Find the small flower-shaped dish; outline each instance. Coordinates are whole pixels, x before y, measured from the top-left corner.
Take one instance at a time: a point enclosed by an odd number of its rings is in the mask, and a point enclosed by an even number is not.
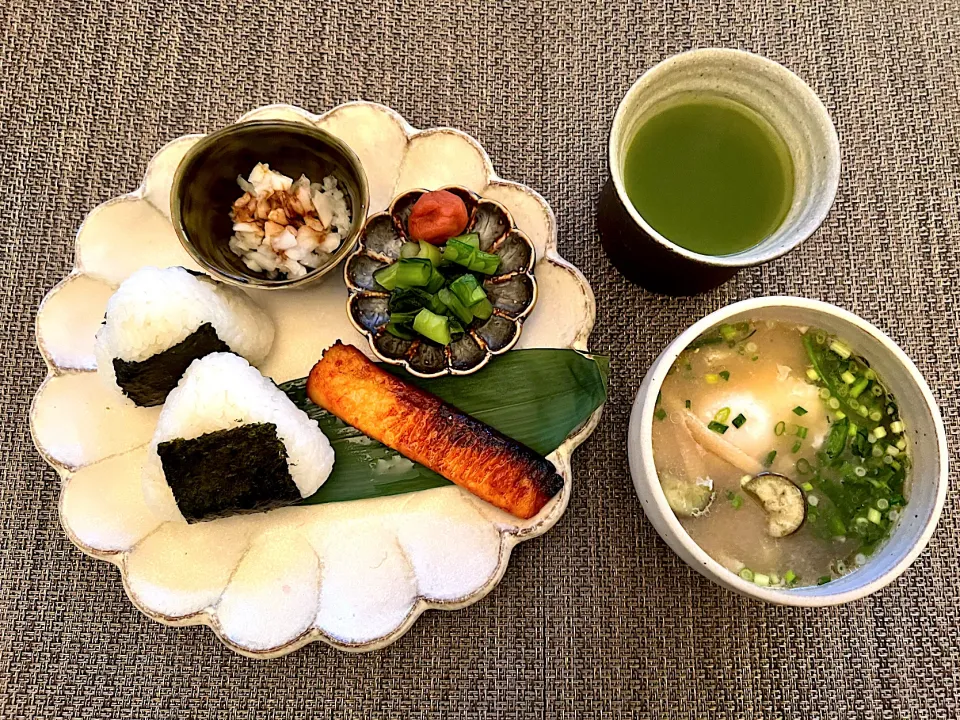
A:
[[[481,250],[497,255],[501,262],[495,274],[483,280],[483,288],[493,306],[493,314],[486,320],[474,319],[463,334],[445,347],[425,338],[410,341],[387,333],[389,292],[375,281],[373,273],[399,260],[401,246],[410,239],[408,221],[413,205],[428,190],[414,189],[397,196],[386,211],[371,216],[365,224],[355,251],[347,260],[344,273],[349,295],[347,310],[349,318],[358,331],[367,337],[373,353],[384,362],[401,366],[412,374],[421,377],[434,377],[447,374],[468,375],[486,365],[492,357],[510,350],[518,341],[524,320],[534,308],[538,294],[534,271],[536,259],[533,243],[516,226],[509,212],[498,202],[480,196],[461,185],[441,188],[461,197],[467,207],[469,220],[465,233],[478,233]]]

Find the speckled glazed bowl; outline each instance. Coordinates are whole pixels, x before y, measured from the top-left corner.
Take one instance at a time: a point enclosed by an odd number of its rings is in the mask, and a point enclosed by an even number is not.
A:
[[[632,480],[648,520],[672,549],[693,568],[712,581],[737,593],[770,603],[806,607],[837,605],[856,600],[878,591],[904,573],[925,548],[940,518],[948,483],[948,453],[943,422],[934,397],[918,369],[892,339],[867,321],[832,304],[798,297],[766,297],[737,302],[704,317],[676,338],[656,359],[644,379],[633,406],[629,425],[628,450]],[[749,320],[776,320],[818,327],[843,339],[877,371],[896,397],[906,428],[913,464],[906,508],[888,540],[860,567],[827,584],[785,589],[759,586],[745,580],[716,561],[689,536],[670,507],[661,486],[653,456],[652,429],[657,398],[667,374],[682,351],[704,332],[722,323],[734,323]]]
[[[404,367],[408,372],[421,377],[433,377],[447,374],[466,375],[481,369],[493,356],[508,352],[519,339],[523,322],[535,305],[538,292],[534,276],[535,252],[533,244],[516,226],[508,211],[498,202],[480,196],[465,187],[449,186],[443,189],[458,195],[467,205],[469,220],[466,232],[477,232],[480,240],[480,249],[500,257],[501,263],[497,273],[484,281],[483,286],[494,308],[493,315],[485,321],[474,319],[462,336],[445,347],[426,339],[404,340],[387,332],[389,292],[374,280],[374,273],[398,260],[402,244],[409,239],[407,221],[414,203],[427,191],[422,189],[410,190],[396,197],[386,211],[370,217],[362,231],[356,250],[347,261],[344,272],[349,294],[347,312],[352,323],[368,340],[372,351],[384,362]]]
[[[366,175],[357,155],[339,138],[319,128],[285,120],[259,120],[233,124],[204,137],[189,149],[175,172],[171,196],[171,217],[174,228],[184,248],[204,270],[219,280],[240,287],[271,290],[302,287],[325,276],[352,251],[367,213],[369,197]],[[330,175],[334,175],[351,211],[351,227],[342,230],[342,242],[326,264],[299,277],[269,279],[265,273],[252,271],[227,247],[233,229],[229,214],[232,204],[243,194],[237,183],[237,175],[247,177],[258,162],[267,163],[273,169],[293,178],[305,175],[315,183]]]

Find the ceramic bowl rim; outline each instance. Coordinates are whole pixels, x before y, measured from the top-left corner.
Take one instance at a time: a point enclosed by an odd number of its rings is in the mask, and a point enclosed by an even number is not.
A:
[[[667,525],[667,535],[658,527],[658,532],[672,549],[675,541],[697,561],[696,566],[681,555],[682,559],[717,584],[758,600],[776,604],[804,607],[821,607],[842,604],[863,598],[885,587],[906,571],[926,547],[938,523],[945,501],[949,475],[949,453],[942,416],[931,390],[916,365],[892,339],[871,323],[851,312],[827,302],[792,296],[767,296],[732,303],[704,316],[671,341],[654,362],[644,379],[651,381],[639,390],[632,406],[628,433],[628,451],[630,470],[635,490],[646,510],[646,503],[654,504]],[[925,409],[931,416],[935,430],[939,475],[929,479],[936,484],[935,499],[921,534],[913,545],[894,566],[875,579],[842,593],[812,594],[810,586],[803,588],[805,594],[796,594],[789,590],[763,588],[744,580],[708,555],[685,531],[667,502],[657,479],[650,434],[644,430],[652,425],[654,408],[648,400],[659,392],[668,371],[681,352],[703,332],[730,317],[744,312],[770,308],[795,308],[821,313],[851,324],[877,340],[905,370],[925,401]]]
[[[695,48],[668,57],[644,71],[630,87],[618,105],[608,138],[608,158],[609,170],[619,201],[635,224],[665,250],[702,265],[724,268],[737,269],[764,264],[790,252],[816,232],[825,221],[836,199],[842,160],[836,128],[823,102],[811,87],[793,71],[777,62],[759,54],[733,48]],[[628,119],[627,107],[630,100],[663,71],[673,65],[687,62],[694,58],[714,56],[718,59],[734,57],[781,75],[785,81],[791,83],[799,94],[806,96],[821,119],[827,131],[830,158],[837,168],[825,190],[826,201],[822,211],[808,234],[797,234],[791,241],[762,252],[756,252],[756,245],[734,254],[713,256],[695,252],[676,244],[654,229],[640,214],[629,199],[617,160],[620,154],[616,140]]]
[[[365,223],[370,201],[368,181],[360,159],[347,144],[327,131],[313,125],[289,120],[272,120],[266,119],[236,122],[204,135],[187,150],[176,169],[170,193],[170,219],[181,245],[203,270],[219,281],[244,289],[277,290],[300,288],[324,277],[352,253]],[[328,263],[300,277],[269,280],[244,271],[245,282],[218,269],[190,239],[182,218],[181,202],[184,192],[182,185],[187,168],[200,154],[230,135],[250,129],[293,131],[297,134],[309,136],[320,145],[324,145],[342,155],[359,188],[359,207],[352,208],[352,227]]]

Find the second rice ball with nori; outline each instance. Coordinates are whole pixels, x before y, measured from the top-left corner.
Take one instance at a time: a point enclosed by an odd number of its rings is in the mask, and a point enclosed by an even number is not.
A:
[[[213,353],[193,362],[178,385],[167,397],[143,469],[143,488],[148,505],[162,519],[194,522],[266,510],[294,503],[315,493],[328,477],[334,464],[332,445],[316,424],[269,379],[264,377],[244,359],[229,353]]]

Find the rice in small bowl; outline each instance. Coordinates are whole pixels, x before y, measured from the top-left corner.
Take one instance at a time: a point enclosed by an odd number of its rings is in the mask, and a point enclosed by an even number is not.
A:
[[[252,121],[229,126],[202,138],[188,151],[175,174],[171,196],[171,218],[181,243],[203,269],[224,282],[248,288],[277,289],[302,286],[323,277],[352,251],[365,219],[369,200],[366,176],[356,154],[338,138],[310,124],[284,121]]]

